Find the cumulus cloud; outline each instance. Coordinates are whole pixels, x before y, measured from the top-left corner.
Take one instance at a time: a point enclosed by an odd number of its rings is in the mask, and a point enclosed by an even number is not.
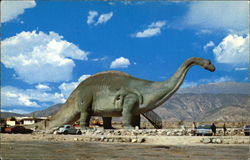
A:
[[[113,12],[109,12],[111,13],[102,14],[100,15],[96,24],[95,25],[101,24],[105,23],[111,19],[113,15]]]
[[[52,89],[48,86],[43,84],[39,84],[35,86],[37,87],[36,88],[40,90],[44,90],[49,91]]]
[[[74,61],[71,59],[83,60],[87,60],[88,52],[84,51],[80,49],[75,45],[63,39],[63,37],[54,32],[49,32],[49,34],[42,32],[31,31],[33,32],[22,32],[12,37],[6,39],[2,41],[2,53],[1,62],[8,68],[14,69],[17,74],[19,78],[29,83],[54,82],[70,80],[71,78],[72,71],[75,65]]]
[[[196,26],[200,26],[204,28],[211,29],[224,29],[229,30],[227,29],[240,30],[246,30],[248,26],[249,22],[248,16],[249,14],[249,5],[247,1],[214,1],[201,1],[199,2],[192,2],[189,8],[189,10],[185,18],[184,23],[188,25]]]
[[[88,14],[89,14],[87,18],[87,24],[91,24],[95,22],[94,18],[97,16],[98,16],[98,12],[96,11],[89,11]]]
[[[62,95],[63,93],[64,98],[67,99],[74,89],[84,80],[90,76],[92,75],[82,75],[78,80],[77,82],[66,83],[62,83],[59,87],[59,90],[60,88]]]
[[[237,67],[236,66],[235,71],[241,71],[248,70],[248,68],[244,67]]]
[[[234,34],[230,34],[224,38],[220,44],[213,49],[214,55],[215,53],[215,58],[218,63],[237,64],[245,64],[249,63],[249,35],[245,36],[247,37],[239,36]]]
[[[14,1],[4,0],[2,1],[1,2],[1,23],[7,22],[11,20],[16,18],[19,15],[24,13],[25,9],[32,8],[36,6],[36,2],[34,0],[24,1]]]
[[[121,58],[118,58],[111,62],[110,68],[124,68],[129,67],[127,66],[131,64],[130,63],[129,59],[123,57],[119,57]]]
[[[56,104],[57,103],[61,103],[65,102],[65,100],[62,94],[58,93],[50,93],[42,91],[38,89],[27,89],[25,90],[10,86],[6,86],[1,88],[1,105],[4,107],[9,107],[13,106],[18,107],[16,106],[25,107],[41,107],[39,104],[39,102],[52,102]]]
[[[161,28],[165,26],[166,24],[166,22],[164,21],[159,21],[155,22],[151,23],[153,24],[148,25],[148,28],[140,32],[138,32],[131,36],[133,36],[139,38],[143,38],[155,36],[161,33]]]
[[[203,48],[205,51],[210,47],[214,47],[215,45],[213,41],[209,41]]]
[[[113,14],[113,12],[112,12],[101,14],[98,18],[96,22],[95,19],[98,15],[98,12],[96,11],[89,11],[87,19],[87,24],[90,24],[88,25],[92,24],[96,25],[103,24],[107,22],[112,18]]]

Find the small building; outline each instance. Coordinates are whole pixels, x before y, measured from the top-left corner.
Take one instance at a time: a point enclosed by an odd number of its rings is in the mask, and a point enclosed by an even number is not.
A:
[[[28,117],[26,118],[22,118],[21,123],[24,125],[30,125],[41,121],[45,119],[42,118]]]
[[[6,121],[6,125],[10,126],[14,126],[18,123],[17,122],[16,118],[12,117],[11,118],[7,118]]]

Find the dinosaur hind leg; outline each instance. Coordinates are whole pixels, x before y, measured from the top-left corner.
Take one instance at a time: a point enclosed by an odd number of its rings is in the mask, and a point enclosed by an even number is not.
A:
[[[140,129],[140,115],[135,115],[137,116],[133,116],[132,121],[132,126],[136,127],[137,125]]]
[[[112,117],[102,117],[103,121],[103,125],[104,129],[114,129],[112,126]]]
[[[83,102],[83,101],[81,102],[79,106],[80,114],[80,125],[82,129],[86,129],[89,128],[90,121],[91,115],[91,111],[92,101],[89,97],[88,101]]]

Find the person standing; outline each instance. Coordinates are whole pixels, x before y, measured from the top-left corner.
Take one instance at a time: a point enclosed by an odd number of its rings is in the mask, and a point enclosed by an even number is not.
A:
[[[213,136],[217,135],[216,134],[216,127],[214,123],[212,123],[211,129],[213,133]]]
[[[223,131],[224,137],[226,135],[226,131],[227,131],[225,123],[223,125]]]
[[[193,135],[195,135],[197,127],[196,128],[196,124],[197,123],[193,122],[192,127],[192,131]]]

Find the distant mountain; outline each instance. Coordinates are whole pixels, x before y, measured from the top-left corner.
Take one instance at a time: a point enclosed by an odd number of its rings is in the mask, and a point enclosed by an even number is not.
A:
[[[58,112],[58,111],[61,107],[63,104],[58,104],[51,106],[43,110],[39,111],[32,112],[28,114],[26,114],[26,116],[43,117],[50,116]]]
[[[0,112],[0,118],[4,118],[17,117],[21,117],[24,115],[10,112]]]
[[[231,94],[229,93],[238,94],[250,94],[250,83],[236,82],[219,82],[221,83],[216,83],[204,84],[192,87],[183,88],[179,89],[178,93],[194,93],[199,94],[204,93],[221,94]]]
[[[172,97],[159,108],[155,109],[155,112],[159,114],[161,118],[167,120],[180,121],[178,120],[193,121],[237,121],[246,120],[250,121],[250,96],[246,94],[177,94]]]

